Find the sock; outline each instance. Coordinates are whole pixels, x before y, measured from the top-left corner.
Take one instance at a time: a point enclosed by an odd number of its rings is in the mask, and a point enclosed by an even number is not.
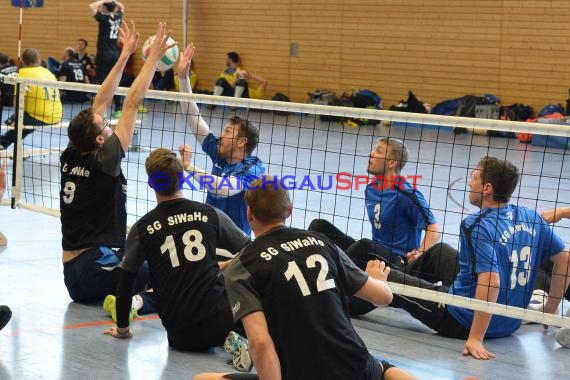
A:
[[[132,308],[133,308],[138,311],[138,310],[142,309],[143,305],[143,298],[138,294],[137,294],[132,297]]]
[[[243,86],[236,86],[235,88],[235,92],[234,97],[239,98],[241,98],[245,90],[245,87]]]
[[[223,87],[221,86],[215,86],[214,90],[214,94],[215,96],[219,96],[222,95],[223,91]]]

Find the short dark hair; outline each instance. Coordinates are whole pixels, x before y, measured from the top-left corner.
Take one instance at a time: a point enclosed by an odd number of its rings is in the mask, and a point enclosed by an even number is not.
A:
[[[83,38],[79,38],[78,41],[80,41],[84,43],[86,47],[88,46],[88,42],[87,40]]]
[[[39,53],[37,49],[31,48],[27,48],[29,49],[25,49],[22,55],[22,61],[25,66],[35,66],[41,64],[41,61]]]
[[[68,47],[65,49],[65,53],[66,57],[73,59],[76,55],[76,53],[75,49],[71,48],[72,47]]]
[[[114,0],[110,2],[107,2],[103,3],[103,5],[107,12],[113,12],[115,9],[117,5]]]
[[[96,137],[101,134],[101,130],[94,124],[94,113],[92,107],[81,111],[70,121],[68,129],[68,137],[73,146],[81,152],[93,152],[96,148]]]
[[[259,140],[259,132],[257,128],[249,121],[238,116],[234,116],[229,119],[229,124],[239,126],[239,132],[238,137],[245,137],[247,140],[245,148],[247,154],[251,154],[256,148]]]
[[[480,169],[480,175],[482,184],[490,183],[493,187],[493,200],[504,203],[509,202],[511,196],[519,182],[520,176],[518,168],[509,161],[490,156],[484,156],[476,166]]]
[[[9,63],[9,57],[8,55],[4,53],[0,53],[0,64],[5,65]]]
[[[235,63],[238,64],[240,63],[240,58],[237,52],[228,52],[227,55],[227,57]]]
[[[265,174],[249,184],[248,189],[245,194],[245,200],[248,207],[255,218],[260,221],[266,223],[280,222],[285,221],[289,215],[289,211],[291,207],[291,201],[287,189],[283,188],[278,178],[271,175]]]
[[[180,176],[184,171],[182,163],[175,153],[171,150],[164,148],[157,148],[150,153],[146,160],[145,165],[146,171],[149,178],[149,185],[154,189],[156,193],[165,196],[169,196],[173,195],[180,190]],[[159,173],[161,175],[155,175]]]

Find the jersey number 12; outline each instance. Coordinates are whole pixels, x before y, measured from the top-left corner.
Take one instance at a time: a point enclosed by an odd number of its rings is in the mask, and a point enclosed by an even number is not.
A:
[[[328,263],[322,255],[318,254],[314,254],[306,258],[306,264],[307,268],[314,268],[318,262],[320,264],[320,270],[317,278],[316,287],[318,292],[333,288],[335,287],[334,279],[326,279],[329,269]],[[294,277],[301,291],[303,296],[307,296],[311,294],[311,292],[301,270],[295,261],[291,261],[288,263],[287,270],[283,273],[288,282],[290,279]]]

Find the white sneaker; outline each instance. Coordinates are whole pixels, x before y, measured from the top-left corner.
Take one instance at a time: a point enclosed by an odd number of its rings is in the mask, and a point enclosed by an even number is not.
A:
[[[530,302],[527,308],[529,310],[540,312],[543,312],[545,304],[548,298],[548,294],[544,290],[538,289],[534,289]],[[535,323],[527,320],[522,320],[522,324]]]
[[[543,290],[539,289],[535,289],[533,292],[530,302],[527,308],[528,309],[530,310],[542,312],[544,310],[544,306],[548,298],[548,293],[547,293]]]
[[[231,331],[226,339],[224,343],[224,350],[232,355],[232,363],[235,369],[241,372],[248,372],[253,368],[253,363],[249,352],[248,343],[247,339],[232,331]]]
[[[570,329],[568,328],[560,328],[556,334],[555,337],[558,343],[562,346],[566,348],[570,348]]]
[[[247,342],[240,341],[238,353],[233,355],[233,365],[235,369],[241,372],[248,372],[252,370],[253,364],[249,350]],[[570,339],[570,334],[569,337]]]

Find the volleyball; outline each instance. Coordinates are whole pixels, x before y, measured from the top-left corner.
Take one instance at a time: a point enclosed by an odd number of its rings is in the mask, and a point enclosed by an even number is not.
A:
[[[177,60],[179,53],[178,46],[174,45],[166,51],[160,60],[157,67],[157,71],[165,71],[171,68]],[[142,49],[142,56],[145,61],[150,53],[150,43],[154,40],[155,36],[150,36],[145,42]],[[172,45],[176,42],[170,37],[169,37],[166,45]]]

